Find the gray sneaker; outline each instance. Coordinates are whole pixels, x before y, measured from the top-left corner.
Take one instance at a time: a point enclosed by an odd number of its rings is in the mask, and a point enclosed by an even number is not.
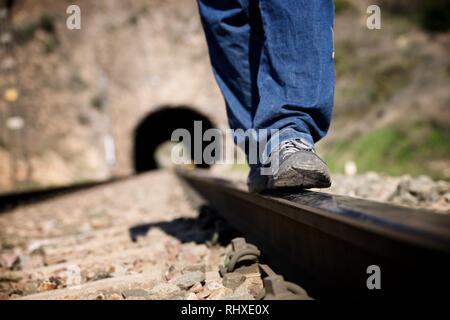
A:
[[[295,187],[307,189],[310,188],[326,188],[331,186],[331,181],[329,172],[327,167],[323,160],[319,157],[311,147],[299,140],[289,140],[283,142],[275,148],[270,156],[270,168],[263,168],[269,173],[263,176],[261,167],[252,166],[247,180],[248,188],[250,192],[261,192],[267,189],[272,189],[290,187]]]

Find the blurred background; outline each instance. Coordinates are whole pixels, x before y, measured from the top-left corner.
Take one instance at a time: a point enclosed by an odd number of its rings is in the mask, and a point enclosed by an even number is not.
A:
[[[176,128],[192,126],[193,120],[203,120],[204,129],[211,127],[227,128],[224,103],[212,75],[203,34],[194,0],[106,0],[102,1],[18,0],[1,0],[2,15],[0,22],[0,193],[108,179],[157,168],[165,160],[158,152]],[[435,180],[450,181],[450,2],[446,0],[336,0],[335,40],[336,86],[334,120],[328,136],[317,146],[334,173],[352,175],[369,172],[392,176],[410,175],[414,177],[425,175]],[[69,30],[66,26],[67,8],[72,3],[81,7],[81,30]],[[381,30],[369,30],[366,26],[367,8],[372,3],[381,7]],[[240,165],[226,170],[247,170]]]

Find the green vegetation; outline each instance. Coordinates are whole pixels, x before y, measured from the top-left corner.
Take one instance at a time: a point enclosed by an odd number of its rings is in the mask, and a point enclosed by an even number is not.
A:
[[[91,99],[91,106],[100,111],[103,109],[104,103],[104,98],[99,95],[95,96]]]
[[[38,30],[42,30],[47,35],[41,40],[41,44],[44,52],[48,54],[52,53],[58,48],[59,42],[57,35],[53,17],[46,14],[43,14],[38,20],[31,23],[15,30],[15,38],[19,44],[25,44],[30,41],[34,39],[35,34]]]
[[[447,82],[450,74],[450,66],[444,52],[446,47],[419,45],[415,45],[417,29],[422,28],[428,32],[449,31],[450,26],[445,26],[444,20],[450,24],[450,1],[432,0],[381,0],[377,3],[382,7],[383,32],[372,32],[366,38],[355,32],[355,37],[350,33],[344,35],[342,31],[335,44],[336,54],[335,58],[336,86],[334,117],[335,129],[334,136],[335,142],[323,145],[321,152],[334,172],[343,172],[345,163],[350,160],[356,162],[359,172],[373,170],[392,175],[400,175],[408,173],[413,175],[426,174],[436,178],[450,180],[450,165],[449,128],[446,119],[442,119],[440,126],[423,119],[435,119],[436,113],[433,106],[445,104],[438,96],[429,102],[430,110],[412,110],[404,115],[403,123],[395,124],[381,128],[375,124],[381,119],[389,121],[389,115],[398,102],[404,106],[409,105],[413,108],[416,102],[416,97],[425,96],[437,87]],[[367,121],[369,127],[378,129],[371,131],[363,130],[351,138],[346,137],[346,127],[360,121]],[[434,37],[429,37],[430,44],[434,42]],[[411,119],[422,119],[419,123]],[[415,86],[420,89],[410,90]],[[352,5],[356,2],[348,0]],[[341,21],[347,18],[340,17]],[[339,3],[336,7],[343,5]]]
[[[50,16],[45,14],[41,16],[38,23],[38,27],[44,31],[48,33],[53,34],[55,33],[54,19]]]
[[[79,74],[75,73],[71,76],[70,81],[72,87],[73,85],[74,89],[81,90],[85,90],[88,88],[88,84],[86,82]]]
[[[345,113],[351,111],[355,114],[368,109],[361,106],[370,106],[388,101],[396,95],[410,83],[415,67],[414,57],[401,56],[400,58],[392,58],[388,60],[383,60],[378,56],[373,57],[364,65],[357,59],[352,59],[350,54],[348,53],[350,45],[343,44],[342,49],[336,60],[336,74],[337,80],[336,101],[336,117],[342,112]]]
[[[15,30],[15,37],[18,42],[23,44],[33,39],[35,34],[38,30],[42,30],[48,34],[53,38],[57,39],[56,36],[56,31],[54,23],[54,18],[46,14],[45,14],[40,17],[38,21],[35,21],[26,25]]]
[[[143,17],[147,15],[149,11],[147,6],[143,6],[137,11],[136,11],[130,15],[128,19],[128,23],[131,25],[136,25],[141,17]]]
[[[353,8],[352,4],[347,0],[336,0],[334,1],[335,9],[335,14],[339,14],[343,12]]]
[[[50,37],[43,39],[42,44],[43,49],[45,53],[49,54],[54,52],[59,44],[56,38],[54,37]]]
[[[237,164],[233,164],[230,169],[230,171],[234,171],[243,172],[247,173],[249,170],[249,165],[246,163],[241,163]]]
[[[14,188],[14,192],[22,192],[31,190],[35,190],[40,189],[44,187],[41,183],[37,181],[31,180],[32,181],[27,181],[19,182]]]
[[[128,23],[131,25],[135,25],[139,22],[138,21],[139,18],[137,14],[134,14],[130,16],[128,20]]]
[[[381,3],[381,7],[391,14],[403,17],[417,24],[422,28],[430,32],[446,32],[450,30],[450,1],[446,0],[383,0]]]
[[[353,140],[339,141],[334,143],[325,150],[324,155],[327,162],[333,172],[343,172],[345,162],[351,160],[357,163],[358,172],[375,171],[391,175],[413,174],[411,175],[428,174],[434,178],[450,180],[450,177],[444,177],[442,172],[431,165],[432,160],[450,161],[450,150],[448,142],[450,137],[450,132],[448,128],[442,128],[431,123],[417,122],[382,128],[363,135],[357,136]]]
[[[33,39],[35,33],[37,29],[35,24],[33,23],[20,28],[19,28],[14,31],[15,39],[16,40],[20,43],[25,43]]]
[[[371,88],[372,99],[370,100],[373,102],[387,101],[391,98],[409,83],[411,78],[411,73],[413,69],[413,65],[406,60],[399,60],[397,61],[392,61],[386,64],[380,63],[374,69]]]
[[[88,115],[87,115],[83,113],[78,115],[78,121],[81,125],[86,126],[90,125],[91,124],[91,120]]]
[[[420,51],[412,52],[405,49],[393,50],[390,47],[385,50],[378,49],[381,45],[381,39],[375,38],[373,44],[360,45],[351,39],[344,39],[335,43],[336,51],[335,63],[336,83],[335,116],[338,117],[342,114],[346,114],[351,113],[362,116],[361,112],[366,112],[373,106],[383,104],[389,101],[397,95],[410,84],[417,69],[424,59]]]

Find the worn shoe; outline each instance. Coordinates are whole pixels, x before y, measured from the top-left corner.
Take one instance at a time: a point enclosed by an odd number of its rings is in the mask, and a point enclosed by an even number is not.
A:
[[[252,166],[247,181],[248,188],[250,192],[261,192],[267,189],[272,189],[288,187],[311,188],[326,188],[331,186],[330,174],[326,165],[315,152],[311,147],[299,140],[289,140],[283,142],[276,148],[275,148],[270,156],[270,167],[261,168],[263,167]],[[263,175],[262,169],[266,170]]]

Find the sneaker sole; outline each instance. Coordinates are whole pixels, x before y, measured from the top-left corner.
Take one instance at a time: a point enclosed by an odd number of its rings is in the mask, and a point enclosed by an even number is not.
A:
[[[272,179],[269,188],[275,188],[298,187],[307,189],[312,188],[327,188],[331,186],[331,182],[328,173],[322,171],[305,169],[297,168],[285,171],[284,173]]]
[[[269,183],[269,188],[283,188],[287,187],[314,188],[327,188],[331,186],[331,180],[325,163],[316,155],[312,156],[309,154],[300,154],[300,153],[287,159],[277,174],[273,177]]]

